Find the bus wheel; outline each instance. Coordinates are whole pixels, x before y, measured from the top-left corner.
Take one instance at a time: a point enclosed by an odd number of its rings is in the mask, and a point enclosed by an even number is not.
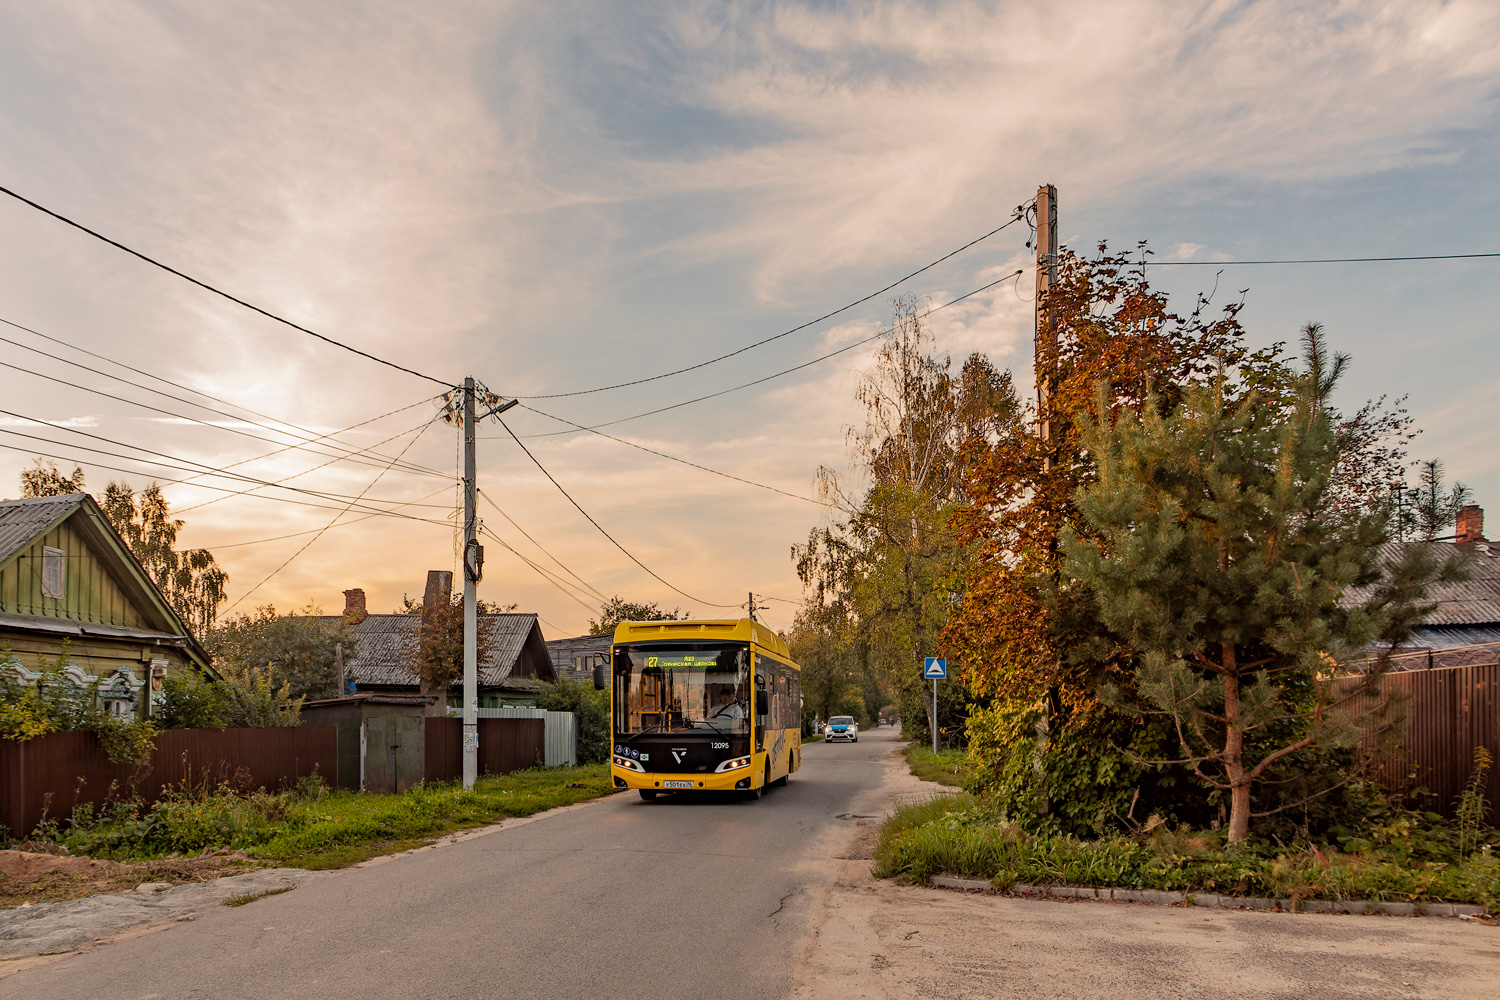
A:
[[[656,799],[659,791],[651,789],[640,789],[639,794],[642,800],[651,801]]]

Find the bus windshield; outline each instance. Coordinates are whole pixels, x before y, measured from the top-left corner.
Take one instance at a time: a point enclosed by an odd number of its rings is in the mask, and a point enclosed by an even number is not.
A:
[[[670,646],[617,646],[614,658],[614,728],[617,735],[628,736],[651,732],[690,732],[744,735],[750,733],[750,660],[746,644],[678,644]]]

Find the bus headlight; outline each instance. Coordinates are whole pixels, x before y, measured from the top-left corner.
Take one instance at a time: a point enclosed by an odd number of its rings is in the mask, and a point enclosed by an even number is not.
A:
[[[751,763],[751,757],[747,756],[725,761],[716,767],[716,773],[721,773],[743,768],[749,767]]]
[[[613,761],[615,765],[632,771],[644,773],[644,769],[639,762],[626,757],[614,756]]]

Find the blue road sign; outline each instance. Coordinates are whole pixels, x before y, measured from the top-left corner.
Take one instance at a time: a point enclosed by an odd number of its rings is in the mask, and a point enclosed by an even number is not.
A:
[[[946,659],[934,657],[926,657],[924,661],[924,679],[933,680],[946,679]]]

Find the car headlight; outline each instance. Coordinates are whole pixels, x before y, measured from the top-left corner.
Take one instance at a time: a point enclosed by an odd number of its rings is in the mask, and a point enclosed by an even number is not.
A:
[[[748,756],[727,760],[716,767],[715,772],[720,773],[748,767],[750,766],[752,758]]]
[[[630,770],[643,773],[644,769],[639,762],[622,756],[614,756],[613,761],[615,765]]]

